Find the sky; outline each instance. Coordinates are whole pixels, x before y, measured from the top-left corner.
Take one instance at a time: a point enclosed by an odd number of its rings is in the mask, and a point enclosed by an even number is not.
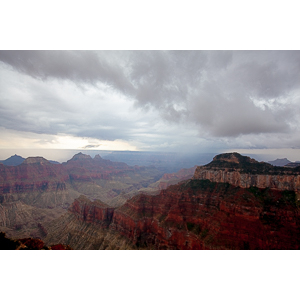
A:
[[[267,152],[276,149],[288,149],[298,155],[300,147],[300,51],[122,51],[0,51],[0,135],[1,149],[73,149],[190,152],[221,152],[233,150]]]

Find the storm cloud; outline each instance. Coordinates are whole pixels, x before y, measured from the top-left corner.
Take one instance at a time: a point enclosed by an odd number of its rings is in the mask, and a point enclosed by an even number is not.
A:
[[[271,144],[278,147],[300,147],[299,140],[295,137],[299,135],[300,91],[300,51],[0,51],[0,114],[2,128],[45,134],[63,134],[109,140],[121,139],[135,143],[145,149],[154,145],[158,149],[164,145],[168,148],[180,147],[189,142],[195,145],[208,143],[222,146],[267,147]],[[279,145],[285,138],[278,140],[278,135],[286,138],[288,145]],[[264,143],[257,142],[263,138]]]

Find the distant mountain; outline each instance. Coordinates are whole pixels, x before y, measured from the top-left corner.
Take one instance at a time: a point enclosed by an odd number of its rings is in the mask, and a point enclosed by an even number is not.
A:
[[[15,155],[12,156],[5,160],[0,161],[0,163],[1,163],[7,166],[17,166],[21,164],[22,164],[25,159],[26,158],[24,158],[20,156],[15,154]],[[56,161],[48,160],[50,163],[55,164],[60,164],[60,163]]]
[[[286,165],[292,162],[290,161],[286,158],[282,158],[284,159],[277,159],[273,161],[268,161],[268,163],[274,166],[279,166],[281,167]]]
[[[14,155],[10,157],[5,160],[0,161],[2,163],[5,165],[10,166],[16,166],[21,164],[21,163],[26,159],[22,157],[15,154],[16,155]]]
[[[47,160],[51,163],[54,164],[61,164],[59,162],[51,160]]]

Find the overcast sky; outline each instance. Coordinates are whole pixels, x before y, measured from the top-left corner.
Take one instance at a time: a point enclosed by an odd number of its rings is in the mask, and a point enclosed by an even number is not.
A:
[[[0,51],[0,141],[2,149],[16,148],[132,150],[218,152],[234,149],[300,149],[300,51]]]

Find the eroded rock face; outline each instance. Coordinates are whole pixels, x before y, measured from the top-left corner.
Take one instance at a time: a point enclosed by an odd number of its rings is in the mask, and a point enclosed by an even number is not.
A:
[[[109,201],[120,194],[121,192],[126,193],[143,187],[157,180],[156,177],[162,175],[160,171],[154,169],[136,166],[134,167],[129,166],[124,163],[113,162],[103,159],[98,155],[93,160],[90,156],[79,153],[66,163],[60,164],[53,164],[41,157],[35,157],[27,158],[21,165],[15,166],[10,166],[0,165],[0,203],[7,203],[15,201],[23,201],[24,203],[44,208],[51,208],[60,207],[67,208],[73,201],[77,197],[81,194],[85,194],[92,199],[99,199],[102,201]]]
[[[79,220],[89,223],[93,223],[102,225],[103,227],[107,227],[111,223],[112,215],[113,217],[114,208],[112,208],[107,205],[99,200],[91,202],[88,198],[83,195],[76,199],[73,203],[69,209],[69,211],[75,215]]]
[[[117,230],[137,244],[142,247],[157,249],[299,249],[299,211],[296,205],[295,193],[256,189],[252,190],[239,188],[228,184],[214,183],[207,180],[191,180],[181,184],[170,187],[156,196],[141,195],[133,198],[124,205],[115,211],[110,228]]]
[[[66,211],[77,197],[84,193],[91,200],[98,199],[103,202],[112,202],[114,198],[122,197],[126,200],[128,194],[137,192],[141,188],[146,187],[157,180],[163,173],[151,167],[131,167],[123,163],[113,162],[103,159],[98,155],[93,160],[90,156],[79,153],[66,163],[62,164],[53,164],[41,157],[27,158],[22,164],[15,166],[0,165],[0,229],[6,232],[11,238],[30,237],[37,237],[44,238],[47,234],[44,223],[58,217]],[[86,211],[84,221],[96,221],[104,226],[108,221],[110,214],[109,208],[105,210],[96,200],[92,211]],[[73,208],[75,213],[75,205]]]
[[[27,158],[21,165],[15,166],[8,166],[0,165],[0,203],[5,203],[22,200],[25,203],[30,204],[34,204],[40,207],[53,207],[62,205],[66,202],[71,202],[72,198],[67,196],[66,185],[69,178],[68,174],[61,165],[53,165],[43,158]]]
[[[53,243],[65,243],[76,249],[119,249],[125,245],[127,249],[300,249],[300,222],[295,192],[266,189],[261,189],[254,187],[247,189],[233,186],[227,183],[215,183],[208,180],[197,180],[193,179],[171,186],[157,195],[138,195],[129,200],[122,206],[116,209],[109,209],[100,204],[96,204],[86,199],[76,200],[65,217],[60,217],[60,222],[47,227],[49,233],[47,240]],[[73,225],[67,229],[66,223]],[[100,205],[98,214],[95,210]],[[64,237],[57,240],[55,236]],[[123,243],[122,246],[118,245],[118,241]],[[103,220],[105,221],[107,226],[103,226]],[[68,223],[63,219],[68,218]]]
[[[266,163],[260,163],[248,157],[242,156],[237,153],[229,153],[216,156],[212,162],[205,166],[201,166],[197,167],[193,179],[206,179],[214,182],[227,183],[244,188],[249,188],[253,186],[260,188],[268,188],[282,190],[290,190],[300,192],[300,173],[298,168],[292,169],[272,166]]]
[[[205,169],[205,167],[198,167],[194,175],[194,179],[207,179],[213,182],[218,182],[227,183],[244,188],[248,188],[252,186],[255,186],[259,188],[271,188],[281,190],[291,190],[299,192],[300,190],[300,175],[272,175],[246,174],[242,174],[238,171],[231,171],[230,169],[218,170],[213,170]]]

